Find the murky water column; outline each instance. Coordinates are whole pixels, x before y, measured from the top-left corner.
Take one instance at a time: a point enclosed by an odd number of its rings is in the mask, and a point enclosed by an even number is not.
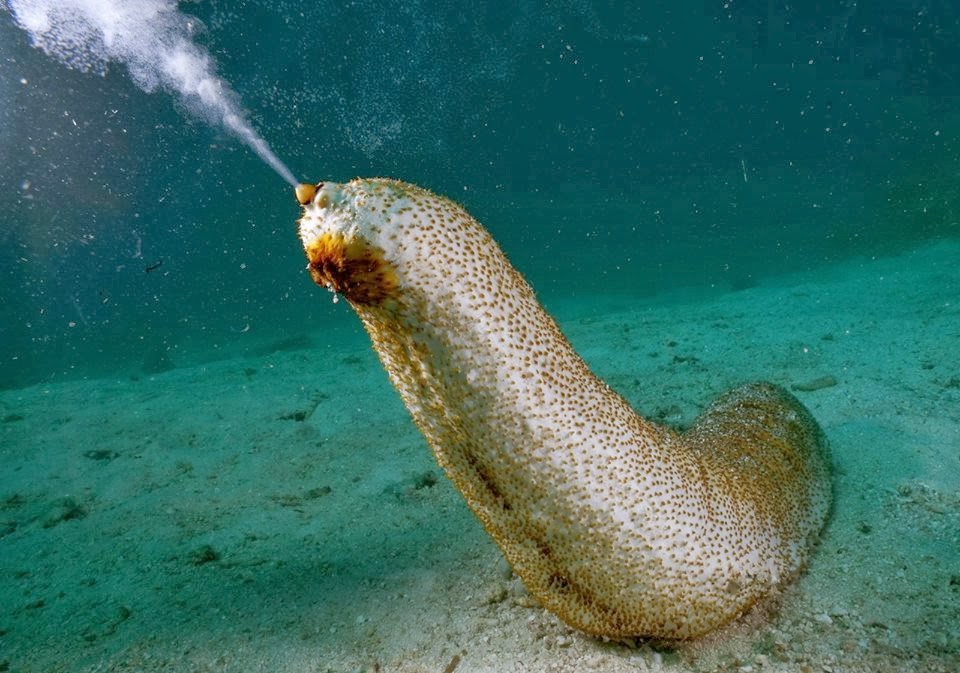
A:
[[[200,25],[197,20],[179,12],[174,0],[142,0],[136,3],[111,0],[7,0],[6,6],[18,25],[29,34],[32,44],[68,67],[86,72],[104,73],[108,63],[123,63],[138,86],[147,92],[163,89],[177,95],[189,110],[203,119],[228,131],[248,146],[289,184],[295,187],[299,182],[246,119],[236,93],[229,84],[217,75],[215,63],[207,51],[192,41]]]

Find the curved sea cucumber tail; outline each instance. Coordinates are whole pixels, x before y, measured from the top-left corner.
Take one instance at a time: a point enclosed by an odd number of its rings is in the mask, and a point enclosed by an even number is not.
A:
[[[793,561],[784,567],[789,577],[802,567],[829,514],[832,500],[831,471],[828,440],[810,412],[791,394],[782,387],[767,382],[758,382],[739,386],[721,395],[700,415],[692,427],[683,434],[683,439],[710,468],[710,479],[715,485],[733,490],[741,498],[754,504],[759,515],[785,539],[807,542],[798,546]]]

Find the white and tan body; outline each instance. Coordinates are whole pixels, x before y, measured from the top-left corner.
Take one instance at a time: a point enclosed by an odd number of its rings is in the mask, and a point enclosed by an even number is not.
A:
[[[588,369],[484,228],[454,203],[407,183],[377,179],[297,188],[303,206],[300,233],[314,281],[344,295],[361,318],[386,369],[437,458],[535,598],[569,624],[595,636],[685,639],[700,636],[734,619],[800,570],[829,511],[830,485],[826,440],[807,411],[784,390],[768,384],[744,386],[717,400],[684,435],[645,420]]]

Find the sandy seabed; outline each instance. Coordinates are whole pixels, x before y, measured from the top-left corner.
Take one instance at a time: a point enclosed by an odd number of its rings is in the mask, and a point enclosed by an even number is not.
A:
[[[0,671],[352,672],[632,671],[955,672],[960,662],[960,242],[938,242],[894,258],[848,261],[807,274],[778,277],[754,288],[706,297],[607,298],[552,303],[568,336],[595,371],[650,418],[684,427],[717,394],[740,382],[763,378],[791,387],[819,420],[833,444],[836,508],[808,571],[772,603],[707,641],[670,649],[643,643],[605,643],[572,631],[533,602],[435,463],[368,346],[358,339],[330,343],[321,331],[275,344],[260,356],[226,360],[150,376],[44,384],[0,394]]]

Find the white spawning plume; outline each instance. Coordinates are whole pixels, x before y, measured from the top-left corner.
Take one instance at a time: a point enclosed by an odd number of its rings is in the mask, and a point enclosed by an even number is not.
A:
[[[239,103],[239,98],[227,82],[217,75],[215,62],[206,50],[192,40],[202,25],[199,20],[180,13],[174,0],[6,0],[5,6],[19,26],[29,34],[32,44],[68,67],[82,71],[104,74],[109,63],[123,63],[138,87],[148,93],[161,88],[176,94],[189,110],[224,128],[239,138],[290,184],[295,186],[297,181],[291,172],[276,156],[248,122]]]

